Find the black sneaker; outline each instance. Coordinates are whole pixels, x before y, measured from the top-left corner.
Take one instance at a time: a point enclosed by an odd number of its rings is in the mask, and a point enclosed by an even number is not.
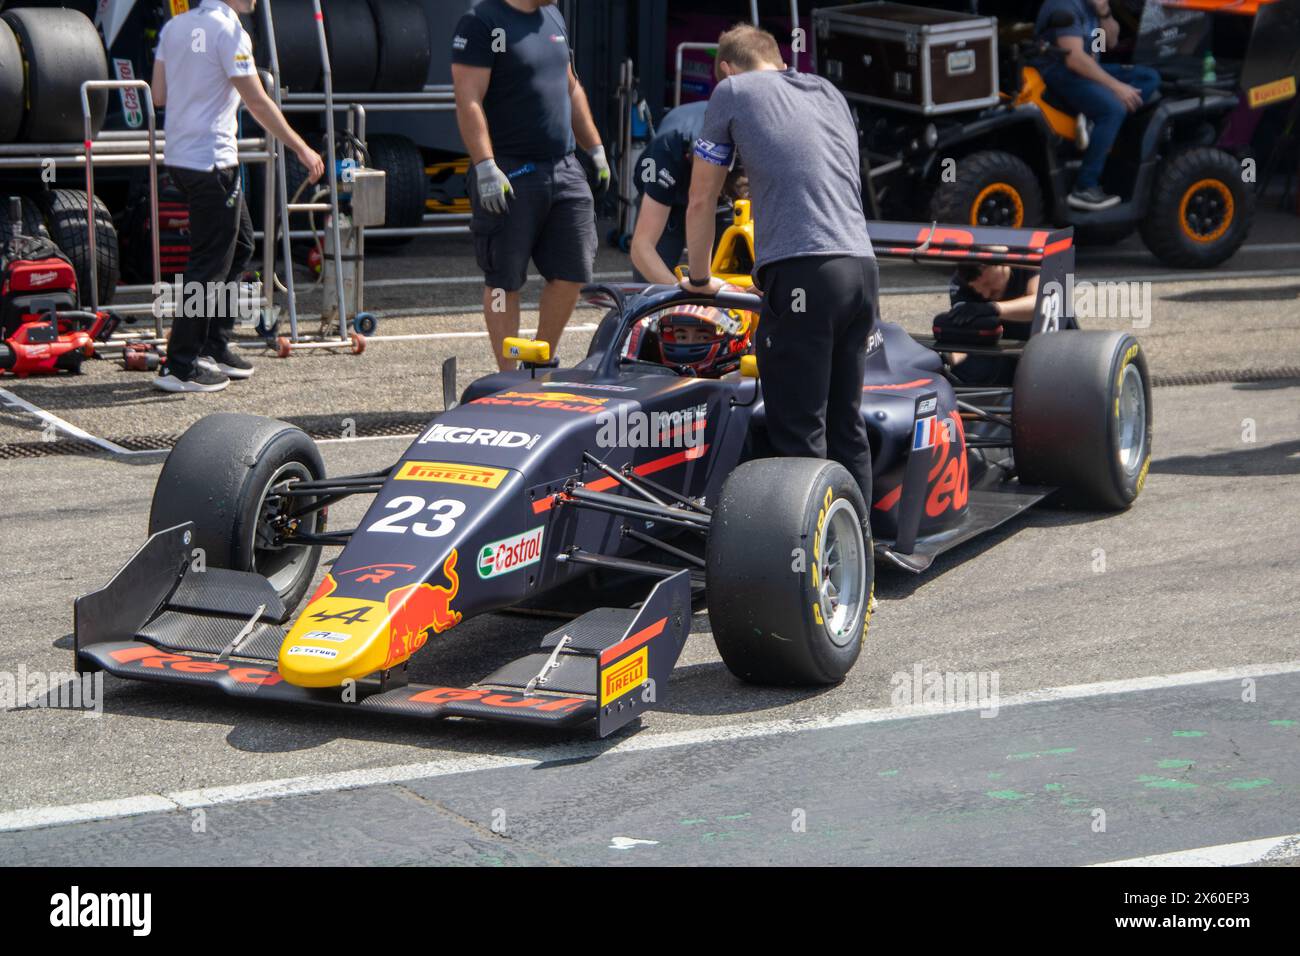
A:
[[[1107,209],[1122,202],[1119,196],[1106,194],[1098,187],[1092,187],[1085,190],[1076,190],[1070,193],[1067,200],[1069,207],[1076,209],[1090,211],[1097,211]]]
[[[167,366],[162,366],[153,381],[154,387],[167,392],[215,392],[227,388],[231,379],[209,366],[197,364],[188,377],[182,378],[172,373]]]
[[[202,366],[218,372],[230,379],[248,379],[253,375],[255,370],[252,364],[237,354],[233,350],[227,349],[223,355],[215,357],[207,356],[201,356],[197,362]]]

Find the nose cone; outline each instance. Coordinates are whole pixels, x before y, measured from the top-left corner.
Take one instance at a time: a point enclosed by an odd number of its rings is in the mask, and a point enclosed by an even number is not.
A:
[[[336,581],[329,574],[282,643],[279,654],[279,672],[287,682],[304,687],[338,687],[347,679],[357,680],[402,663],[427,642],[429,636],[449,629],[461,621],[461,614],[450,607],[460,588],[456,569],[457,551],[453,549],[444,561],[442,570],[448,585],[421,583],[390,590],[382,602],[335,595]]]

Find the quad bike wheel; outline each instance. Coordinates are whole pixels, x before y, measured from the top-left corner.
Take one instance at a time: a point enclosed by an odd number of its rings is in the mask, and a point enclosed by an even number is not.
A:
[[[938,183],[931,197],[931,218],[942,223],[961,223],[976,226],[1009,227],[1015,228],[1038,225],[1043,221],[1043,201],[1041,189],[1036,176],[1025,162],[1013,154],[1001,151],[989,150],[976,152],[958,160],[955,181]]]
[[[874,561],[867,509],[858,485],[842,465],[818,459],[776,458],[755,460],[742,464],[726,479],[712,517],[707,553],[708,611],[716,645],[728,670],[744,681],[772,685],[827,685],[839,683],[857,660],[869,625],[874,579]]]
[[[200,419],[181,436],[165,463],[155,487],[149,522],[150,535],[190,520],[194,523],[194,547],[202,549],[206,566],[258,573],[265,576],[289,610],[298,605],[316,573],[321,547],[276,544],[277,533],[287,522],[286,509],[311,503],[312,499],[279,497],[274,490],[294,481],[322,478],[326,472],[316,444],[305,432],[282,421],[247,414],[219,413]],[[308,532],[323,531],[324,517],[319,510],[301,519]]]
[[[1167,160],[1158,172],[1150,206],[1140,225],[1143,240],[1152,253],[1166,265],[1184,268],[1210,268],[1230,258],[1244,242],[1249,232],[1255,204],[1255,191],[1243,180],[1240,162],[1227,151],[1210,147],[1196,147],[1179,153]]]
[[[1021,483],[1059,487],[1068,503],[1087,508],[1114,510],[1127,508],[1142,490],[1150,464],[1152,441],[1152,394],[1145,354],[1138,340],[1126,332],[1068,330],[1034,336],[1027,344],[1016,371],[1013,392],[1013,428],[1014,460]]]

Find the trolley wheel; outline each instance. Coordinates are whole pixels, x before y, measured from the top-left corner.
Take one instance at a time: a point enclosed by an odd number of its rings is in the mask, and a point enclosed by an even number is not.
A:
[[[367,312],[360,312],[353,318],[353,326],[356,332],[362,335],[367,336],[374,334],[378,324],[378,318],[371,313]]]
[[[278,336],[274,341],[274,346],[277,356],[281,358],[287,358],[291,355],[292,347],[289,337],[285,336]]]
[[[358,332],[352,332],[349,336],[351,343],[351,350],[353,354],[360,355],[365,351],[366,343],[366,337]]]

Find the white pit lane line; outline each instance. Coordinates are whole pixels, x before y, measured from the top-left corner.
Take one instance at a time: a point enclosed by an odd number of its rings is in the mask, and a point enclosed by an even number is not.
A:
[[[543,763],[758,738],[985,709],[982,702],[957,705],[921,705],[849,711],[834,715],[721,725],[686,731],[637,734],[611,747],[597,741],[566,743],[502,755],[471,755],[407,764],[153,794],[77,804],[31,807],[0,813],[0,833],[294,796],[340,791],[511,767],[532,767]],[[1035,690],[999,698],[998,708],[1157,690],[1260,677],[1300,673],[1300,659],[1275,663],[1135,678]],[[1295,838],[1285,837],[1260,842],[1274,843]]]
[[[1286,836],[1205,847],[1189,850],[1120,860],[1091,865],[1097,867],[1209,867],[1234,866],[1281,861],[1300,857],[1300,833]]]

